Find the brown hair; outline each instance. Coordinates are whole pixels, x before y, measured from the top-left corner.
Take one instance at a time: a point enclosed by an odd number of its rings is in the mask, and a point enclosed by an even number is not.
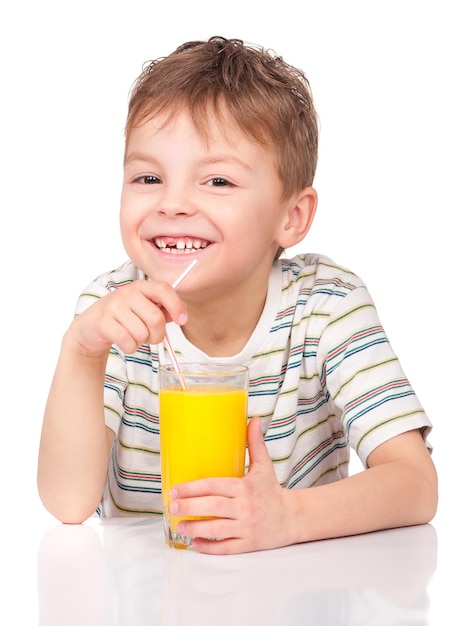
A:
[[[222,37],[213,37],[206,41],[193,41],[185,43],[168,56],[147,63],[132,88],[125,132],[127,143],[131,130],[158,114],[166,113],[171,117],[184,107],[188,109],[199,132],[206,138],[210,111],[222,120],[227,113],[250,139],[270,147],[273,152],[277,169],[283,185],[283,196],[288,197],[293,193],[313,184],[317,161],[318,143],[318,121],[309,84],[303,72],[289,65],[279,56],[270,51],[237,39],[226,39]]]

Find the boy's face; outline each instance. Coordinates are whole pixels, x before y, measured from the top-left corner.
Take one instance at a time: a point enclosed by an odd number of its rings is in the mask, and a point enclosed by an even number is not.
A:
[[[120,217],[123,242],[130,259],[151,278],[172,283],[194,258],[199,261],[199,266],[184,282],[179,291],[222,295],[226,290],[247,285],[252,288],[260,278],[262,282],[267,280],[268,272],[279,245],[279,235],[284,227],[292,200],[282,201],[282,185],[268,149],[249,140],[243,132],[230,125],[223,131],[217,122],[212,127],[208,143],[200,137],[188,113],[183,111],[164,126],[164,117],[155,117],[131,132],[126,151]]]

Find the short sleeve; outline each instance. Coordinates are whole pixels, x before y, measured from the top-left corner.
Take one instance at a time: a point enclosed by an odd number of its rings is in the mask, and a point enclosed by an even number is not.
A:
[[[420,429],[425,439],[431,429],[431,424],[402,368],[382,326],[372,299],[365,285],[361,284],[343,298],[333,311],[320,340],[320,370],[332,400],[341,416],[351,447],[356,451],[365,467],[369,455],[378,445],[397,435],[412,429]]]

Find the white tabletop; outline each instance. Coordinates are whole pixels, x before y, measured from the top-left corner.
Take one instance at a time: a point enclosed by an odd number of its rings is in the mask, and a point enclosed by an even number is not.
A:
[[[447,624],[451,613],[448,602],[457,610],[465,603],[462,622],[454,620],[452,624],[473,625],[467,597],[452,596],[463,587],[456,581],[457,571],[451,571],[439,581],[438,534],[434,524],[385,531],[364,535],[310,543],[262,552],[231,556],[211,556],[168,548],[164,540],[162,524],[158,519],[130,517],[102,522],[95,518],[82,525],[62,525],[49,518],[41,533],[28,535],[26,524],[20,541],[5,542],[2,569],[9,574],[3,586],[2,612],[15,608],[7,624],[54,626],[161,626],[254,626],[426,626]],[[446,580],[451,581],[451,590],[446,588]],[[1,539],[8,539],[8,531]]]
[[[422,623],[429,613],[427,586],[436,568],[437,538],[434,527],[427,525],[329,541],[318,542],[271,551],[227,557],[213,557],[170,549],[164,542],[162,524],[158,520],[142,518],[117,520],[80,526],[55,526],[43,536],[38,553],[38,577],[41,624],[56,626],[75,624],[163,624],[167,626],[199,624],[208,626],[237,625],[347,625],[385,623],[389,624]]]

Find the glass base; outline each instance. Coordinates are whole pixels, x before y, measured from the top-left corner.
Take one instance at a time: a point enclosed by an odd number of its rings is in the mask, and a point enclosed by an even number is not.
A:
[[[191,547],[191,544],[193,537],[184,535],[178,532],[173,530],[165,524],[164,528],[165,536],[165,540],[168,545],[173,548],[178,549],[185,550]]]

